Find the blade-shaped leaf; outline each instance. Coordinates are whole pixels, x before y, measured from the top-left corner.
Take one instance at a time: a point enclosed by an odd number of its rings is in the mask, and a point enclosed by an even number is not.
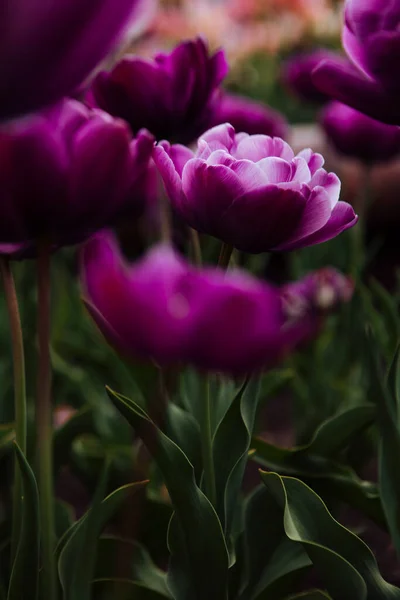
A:
[[[192,587],[191,598],[214,600],[220,600],[226,597],[228,568],[228,554],[222,529],[216,513],[210,502],[196,484],[193,466],[179,447],[162,432],[140,407],[127,398],[107,389],[110,399],[135,430],[149,450],[163,475],[175,512],[175,520],[183,539],[185,551],[185,560],[190,569],[190,578]],[[177,565],[176,555],[174,565]]]
[[[287,598],[287,600],[331,600],[331,598],[327,593],[320,590],[310,590],[312,591],[303,592],[299,594],[293,595]]]
[[[65,593],[66,600],[71,596],[73,599],[78,600],[78,596],[74,597],[72,594],[74,582],[72,575],[72,571],[78,556],[86,540],[86,545],[90,545],[93,539],[97,539],[107,523],[115,514],[123,502],[139,491],[143,489],[148,482],[144,481],[126,485],[116,490],[102,501],[97,507],[94,514],[94,519],[90,526],[89,536],[87,533],[86,523],[91,513],[93,516],[93,509],[91,509],[77,522],[67,531],[61,539],[56,549],[56,554],[59,558],[58,566],[60,579]],[[87,570],[88,568],[87,559],[85,558],[81,561]]]
[[[140,583],[133,581],[121,579],[98,579],[93,582],[92,587],[93,598],[96,600],[108,600],[112,599],[119,600],[165,600],[164,596]]]
[[[219,425],[215,434],[213,444],[213,450],[216,479],[217,503],[217,511],[225,529],[226,535],[230,535],[245,468],[247,461],[259,398],[260,384],[259,378],[247,380],[237,394]]]
[[[363,541],[336,521],[332,516],[319,496],[300,480],[289,477],[281,477],[275,473],[261,472],[262,479],[268,490],[282,509],[285,532],[289,539],[302,545],[307,552],[315,567],[323,579],[328,591],[334,600],[400,600],[400,590],[386,582],[379,573],[375,557]]]
[[[17,458],[22,478],[23,492],[24,496],[22,506],[22,522],[20,532],[20,537],[10,579],[7,600],[35,600],[38,596],[39,557],[40,537],[39,510],[38,490],[34,474],[19,446],[15,443],[16,458]]]
[[[379,482],[382,503],[394,545],[399,556],[400,554],[400,471],[398,461],[400,454],[400,431],[397,424],[398,418],[396,401],[391,394],[380,367],[379,358],[373,348],[373,339],[367,339],[369,364],[371,376],[371,387],[370,392],[378,407],[378,423],[380,434],[378,450]]]
[[[260,486],[248,497],[245,507],[245,522],[244,526],[245,538],[245,577],[244,586],[239,599],[243,600],[254,598],[260,600],[264,598],[273,598],[277,600],[291,591],[292,587],[286,588],[286,582],[290,585],[293,581],[295,575],[303,573],[311,564],[309,557],[301,546],[287,539],[284,529],[282,517],[282,509],[264,486]],[[278,595],[278,587],[283,594]]]
[[[346,448],[352,437],[370,425],[376,413],[374,405],[364,405],[349,410],[325,421],[318,429],[309,444],[288,449],[275,446],[261,438],[253,438],[252,445],[256,452],[252,459],[270,470],[276,471],[281,474],[304,478],[310,481],[316,480],[323,485],[331,495],[347,503],[362,512],[382,527],[386,527],[386,522],[383,512],[377,487],[371,483],[362,481],[350,467],[332,460],[331,456]],[[346,414],[350,419],[346,424]]]
[[[150,590],[157,592],[165,598],[172,598],[167,586],[166,573],[156,566],[145,548],[137,542],[124,539],[108,535],[101,537],[98,543],[97,562],[96,566],[95,579],[109,579],[126,577],[145,586]]]

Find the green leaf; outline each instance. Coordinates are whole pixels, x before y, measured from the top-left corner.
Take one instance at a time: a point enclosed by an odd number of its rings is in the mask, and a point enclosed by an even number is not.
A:
[[[327,593],[320,590],[310,590],[312,591],[303,592],[299,594],[293,595],[287,598],[287,600],[331,600],[331,598]]]
[[[231,532],[240,491],[254,427],[254,423],[259,399],[260,384],[259,377],[245,381],[216,430],[213,442],[213,452],[216,477],[217,511],[228,537]]]
[[[34,474],[19,446],[15,443],[16,458],[17,458],[22,478],[23,492],[24,496],[22,506],[22,521],[18,546],[10,578],[7,600],[36,600],[38,596],[39,559],[40,539],[40,530],[38,501],[38,490]]]
[[[11,450],[15,436],[15,428],[13,423],[9,423],[0,425],[0,458],[6,455]]]
[[[129,399],[118,394],[107,388],[110,399],[135,430],[149,450],[163,475],[175,512],[173,534],[170,540],[170,545],[175,548],[174,569],[189,568],[188,576],[192,590],[191,598],[214,600],[221,600],[226,597],[228,569],[228,553],[220,522],[211,504],[195,482],[193,466],[179,447],[163,433],[139,406]],[[170,571],[170,582],[177,582],[174,573]],[[181,539],[173,540],[176,532]],[[185,550],[181,554],[182,542]],[[181,567],[183,560],[185,565]]]
[[[336,521],[329,512],[321,498],[300,480],[288,477],[281,477],[275,473],[261,472],[261,477],[269,492],[281,508],[285,531],[288,538],[301,544],[308,554],[334,600],[400,600],[400,590],[386,582],[379,573],[375,557],[363,541]]]
[[[295,577],[301,575],[311,566],[311,562],[307,554],[300,545],[288,540],[284,531],[281,508],[262,484],[248,498],[245,505],[245,522],[244,526],[245,538],[245,576],[243,589],[240,599],[244,600],[254,598],[258,600],[271,598],[277,600],[290,592]]]
[[[333,457],[346,448],[356,435],[372,424],[374,420],[376,412],[375,406],[366,404],[351,408],[332,417],[323,422],[317,430],[313,438],[306,448],[309,453],[326,457]]]
[[[86,522],[93,509],[91,509],[77,522],[66,532],[59,542],[55,552],[58,559],[58,568],[61,582],[66,594],[65,600],[69,598],[67,594],[71,594],[71,587],[74,583],[72,576],[72,571],[76,562],[76,558],[84,544],[85,540],[87,546],[90,539],[97,539],[107,523],[119,509],[123,502],[132,497],[132,495],[143,489],[148,482],[144,481],[130,484],[120,487],[104,499],[95,511],[94,520],[90,526],[90,536],[87,536]],[[88,569],[86,556],[82,562]],[[78,595],[75,599],[72,595],[73,600],[79,600]]]
[[[361,511],[381,526],[386,527],[386,522],[382,508],[378,491],[375,485],[361,480],[349,466],[337,462],[331,458],[345,449],[353,437],[371,424],[377,409],[372,405],[363,405],[339,414],[329,419],[320,425],[309,444],[290,449],[277,447],[260,438],[253,438],[252,446],[256,451],[253,459],[270,470],[276,471],[284,475],[290,475],[303,478],[322,484],[329,494],[347,503],[353,507]]]
[[[98,579],[93,582],[92,587],[93,599],[98,600],[165,600],[165,596],[163,596],[157,592],[137,582],[121,579]]]
[[[167,586],[166,573],[156,566],[145,548],[137,542],[132,541],[107,535],[101,537],[98,543],[97,561],[95,575],[95,579],[109,579],[125,577],[133,580],[156,592],[166,598],[172,598]]]
[[[91,589],[91,585],[94,574],[97,539],[100,534],[101,528],[101,504],[106,488],[108,476],[108,465],[107,462],[102,474],[94,497],[92,506],[85,518],[81,520],[78,526],[74,528],[72,534],[65,545],[61,553],[59,563],[59,569],[60,579],[64,594],[65,600],[90,600]]]
[[[379,482],[382,503],[394,545],[399,556],[400,554],[400,472],[398,458],[400,454],[400,432],[397,425],[398,419],[396,400],[392,396],[385,381],[378,362],[378,357],[373,350],[373,339],[367,339],[370,372],[372,377],[370,393],[377,403],[378,411],[378,423],[380,434],[378,450]],[[393,389],[393,371],[396,360],[397,351],[390,371],[389,384]]]
[[[184,410],[174,403],[170,402],[167,408],[167,417],[166,428],[168,435],[184,452],[190,461],[194,468],[197,481],[200,476],[202,471],[201,445],[200,442],[200,432],[198,424],[193,417],[188,411]]]
[[[65,502],[60,500],[56,500],[55,507],[55,514],[56,536],[59,540],[70,528],[73,524],[75,519],[75,513],[73,507]]]
[[[397,418],[396,418],[398,429],[400,426],[400,344],[399,344],[394,354],[393,360],[390,365],[387,377],[387,385],[391,401],[392,399],[392,408]]]
[[[373,277],[369,282],[369,286],[372,294],[374,295],[379,313],[385,320],[385,330],[388,340],[387,345],[392,353],[397,346],[400,334],[400,323],[397,299],[376,280]]]

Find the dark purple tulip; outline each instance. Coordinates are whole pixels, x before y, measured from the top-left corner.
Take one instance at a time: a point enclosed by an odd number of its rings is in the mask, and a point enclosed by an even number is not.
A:
[[[130,130],[126,124],[99,110],[91,110],[75,100],[66,100],[48,110],[5,125],[0,129],[0,243],[12,248],[14,244],[31,244],[42,238],[55,246],[77,243],[99,229],[111,225],[117,217],[129,211],[136,212],[136,193],[142,189],[153,146],[153,137],[147,132],[142,132],[132,142]]]
[[[110,73],[102,72],[97,76],[90,91],[99,107],[114,115],[125,119],[130,125],[134,133],[143,128],[148,129],[158,140],[163,138],[184,143],[191,142],[207,128],[214,94],[226,74],[228,69],[224,54],[221,50],[209,57],[207,45],[201,38],[179,44],[170,54],[157,54],[152,62],[133,56],[125,56],[113,69]]]
[[[232,125],[226,124],[209,130],[199,139],[197,153],[193,154],[189,149],[179,145],[171,146],[164,141],[155,147],[153,156],[163,178],[168,195],[175,210],[191,227],[220,239],[224,242],[246,252],[255,253],[296,249],[327,241],[356,223],[357,218],[351,206],[339,201],[340,181],[335,174],[323,170],[324,158],[307,148],[295,156],[290,146],[281,139],[260,135],[236,134]]]
[[[51,103],[74,91],[113,47],[124,29],[137,19],[142,19],[152,4],[149,0],[43,0],[0,0],[1,27],[0,32],[0,119],[8,118],[25,112],[29,112]]]
[[[392,159],[400,153],[400,127],[384,124],[346,105],[334,101],[325,107],[320,116],[320,122],[329,140],[338,152],[370,164]]]
[[[279,289],[257,280],[246,273],[238,271],[225,271],[209,268],[197,269],[187,263],[171,248],[165,245],[157,245],[140,261],[130,266],[125,264],[112,237],[105,233],[95,235],[84,247],[82,275],[87,308],[106,339],[120,352],[130,358],[151,359],[162,365],[184,362],[205,369],[238,374],[274,364],[289,350],[293,341],[298,339],[298,331],[285,328],[285,316]]]
[[[329,59],[336,59],[341,60],[338,54],[322,48],[309,52],[305,52],[292,56],[283,63],[281,70],[281,77],[284,84],[291,92],[301,100],[308,102],[317,103],[321,104],[327,102],[331,97],[319,90],[314,83],[311,76],[313,71],[321,61]]]
[[[256,134],[261,134],[268,135],[272,137],[287,137],[288,131],[288,123],[281,113],[261,103],[242,96],[227,93],[223,93],[215,99],[214,107],[212,116],[209,122],[209,127],[215,126],[229,122],[237,131],[241,131],[251,135]]]
[[[328,95],[376,119],[389,124],[400,124],[400,0],[346,0],[345,9],[345,22],[343,30],[343,44],[349,57],[357,69],[330,60],[321,62],[313,73],[313,80],[319,89]]]

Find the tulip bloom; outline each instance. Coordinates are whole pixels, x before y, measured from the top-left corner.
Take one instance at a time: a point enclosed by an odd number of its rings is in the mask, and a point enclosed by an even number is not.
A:
[[[261,103],[242,96],[225,93],[216,98],[209,125],[211,127],[229,122],[237,131],[241,131],[250,134],[261,134],[268,135],[272,137],[287,137],[288,131],[288,125],[286,119],[277,111]]]
[[[400,153],[400,131],[399,127],[385,124],[365,115],[346,105],[333,101],[321,113],[320,122],[330,142],[339,153],[356,158],[366,163],[371,164],[392,159]]]
[[[226,124],[207,131],[199,140],[196,154],[179,145],[171,146],[165,141],[155,147],[153,155],[164,181],[166,189],[174,209],[191,227],[220,239],[224,242],[246,252],[255,253],[296,249],[327,241],[356,223],[357,219],[351,206],[339,201],[340,181],[335,174],[323,170],[324,158],[307,148],[295,156],[293,150],[282,139],[259,135],[236,134],[233,126]]]
[[[345,9],[345,22],[343,30],[343,44],[347,54],[356,68],[332,61],[322,61],[313,73],[313,81],[322,92],[376,119],[389,124],[400,125],[400,28],[400,0],[346,0]]]
[[[291,331],[284,328],[285,319],[279,290],[240,271],[225,271],[210,268],[196,269],[190,265],[170,247],[162,244],[155,247],[137,263],[129,266],[124,263],[112,237],[105,233],[99,233],[83,247],[82,272],[85,299],[88,310],[105,337],[116,349],[128,357],[154,360],[162,365],[184,362],[205,369],[238,374],[274,364],[289,348],[292,341]]]
[[[335,53],[322,48],[319,48],[311,52],[296,54],[285,61],[282,66],[281,73],[282,82],[295,96],[304,101],[321,104],[327,102],[330,98],[329,96],[317,88],[312,79],[312,73],[315,68],[321,61],[329,59],[336,60],[341,60],[339,56]]]
[[[8,123],[0,129],[0,235],[1,251],[6,253],[16,245],[21,245],[21,249],[42,239],[55,246],[73,244],[81,241],[99,229],[111,225],[116,218],[127,211],[136,211],[136,193],[142,190],[153,146],[153,139],[148,132],[141,132],[135,140],[131,141],[131,132],[126,124],[99,110],[90,110],[77,101],[68,100],[41,113]]]
[[[308,274],[299,281],[289,283],[281,287],[281,295],[283,303],[283,309],[288,321],[288,326],[295,324],[298,336],[298,345],[302,345],[316,337],[326,317],[333,312],[340,306],[350,301],[354,291],[354,283],[352,279],[331,267],[326,267]]]
[[[0,79],[1,83],[0,106],[0,120],[26,112],[32,111],[51,103],[74,91],[113,47],[123,30],[137,19],[142,19],[150,8],[149,0],[51,0],[36,2],[32,0],[1,0],[0,9],[2,26],[0,40]]]
[[[134,133],[145,127],[158,139],[167,139],[184,143],[189,143],[204,131],[208,126],[214,93],[226,74],[228,69],[224,54],[222,50],[209,57],[207,47],[202,39],[181,43],[169,54],[157,54],[152,62],[133,56],[125,56],[110,73],[102,72],[95,78],[90,93],[99,107],[114,115],[126,119]]]

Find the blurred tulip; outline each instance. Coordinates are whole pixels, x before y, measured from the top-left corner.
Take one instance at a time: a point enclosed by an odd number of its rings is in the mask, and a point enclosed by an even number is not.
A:
[[[278,289],[256,280],[244,272],[224,272],[218,269],[196,269],[187,263],[167,245],[157,245],[139,262],[130,266],[125,265],[112,238],[106,234],[98,234],[83,247],[83,282],[87,308],[106,339],[127,357],[156,360],[160,365],[184,362],[201,368],[232,373],[245,373],[254,369],[274,364],[290,345],[290,332],[283,329],[284,321],[281,299]]]
[[[376,119],[389,124],[400,125],[400,0],[345,0],[345,21],[343,31],[343,44],[348,56],[357,68],[352,68],[336,61],[322,61],[313,72],[313,81],[322,92]]]
[[[322,60],[331,59],[340,59],[338,54],[322,48],[310,52],[297,54],[288,59],[283,63],[281,71],[282,82],[291,92],[301,100],[316,103],[323,103],[328,101],[330,97],[319,90],[314,83],[312,79],[312,73],[315,68]]]
[[[321,113],[320,121],[328,139],[337,152],[360,160],[366,163],[371,164],[385,161],[395,158],[400,152],[400,131],[399,127],[385,124],[369,117],[350,107],[335,101],[329,104]]]
[[[130,130],[124,122],[113,118],[99,110],[91,110],[75,100],[67,100],[38,114],[5,124],[0,130],[0,241],[6,254],[17,249],[14,245],[22,244],[22,248],[43,238],[53,246],[73,244],[81,241],[99,229],[110,225],[121,215],[139,211],[136,194],[142,189],[153,146],[153,137],[147,132],[141,132],[132,142]]]
[[[261,134],[268,135],[272,137],[287,137],[288,131],[288,125],[286,120],[281,113],[261,103],[242,96],[224,93],[215,100],[212,116],[209,122],[210,127],[229,122],[236,130],[250,134]]]
[[[152,9],[153,2],[148,0],[65,0],[50,0],[35,2],[31,0],[0,0],[1,27],[0,46],[0,79],[1,83],[0,104],[0,120],[35,110],[60,99],[62,96],[73,93],[94,68],[114,46],[126,28],[131,27],[137,20],[141,21],[147,12]]]
[[[152,62],[133,56],[125,56],[110,73],[102,72],[95,79],[90,93],[99,107],[114,115],[125,119],[130,125],[134,133],[145,127],[158,139],[165,139],[189,143],[205,130],[208,126],[214,93],[227,73],[228,67],[222,50],[209,57],[206,43],[200,37],[194,41],[185,42],[179,45],[169,54],[157,54]]]
[[[163,142],[154,148],[154,159],[164,180],[166,189],[174,209],[191,227],[220,239],[242,251],[254,253],[297,249],[329,240],[356,223],[357,218],[351,206],[339,201],[340,181],[334,173],[327,173],[323,168],[324,158],[307,148],[295,156],[293,150],[282,139],[259,135],[236,134],[233,126],[226,124],[207,131],[199,140],[196,155],[184,147]]]

